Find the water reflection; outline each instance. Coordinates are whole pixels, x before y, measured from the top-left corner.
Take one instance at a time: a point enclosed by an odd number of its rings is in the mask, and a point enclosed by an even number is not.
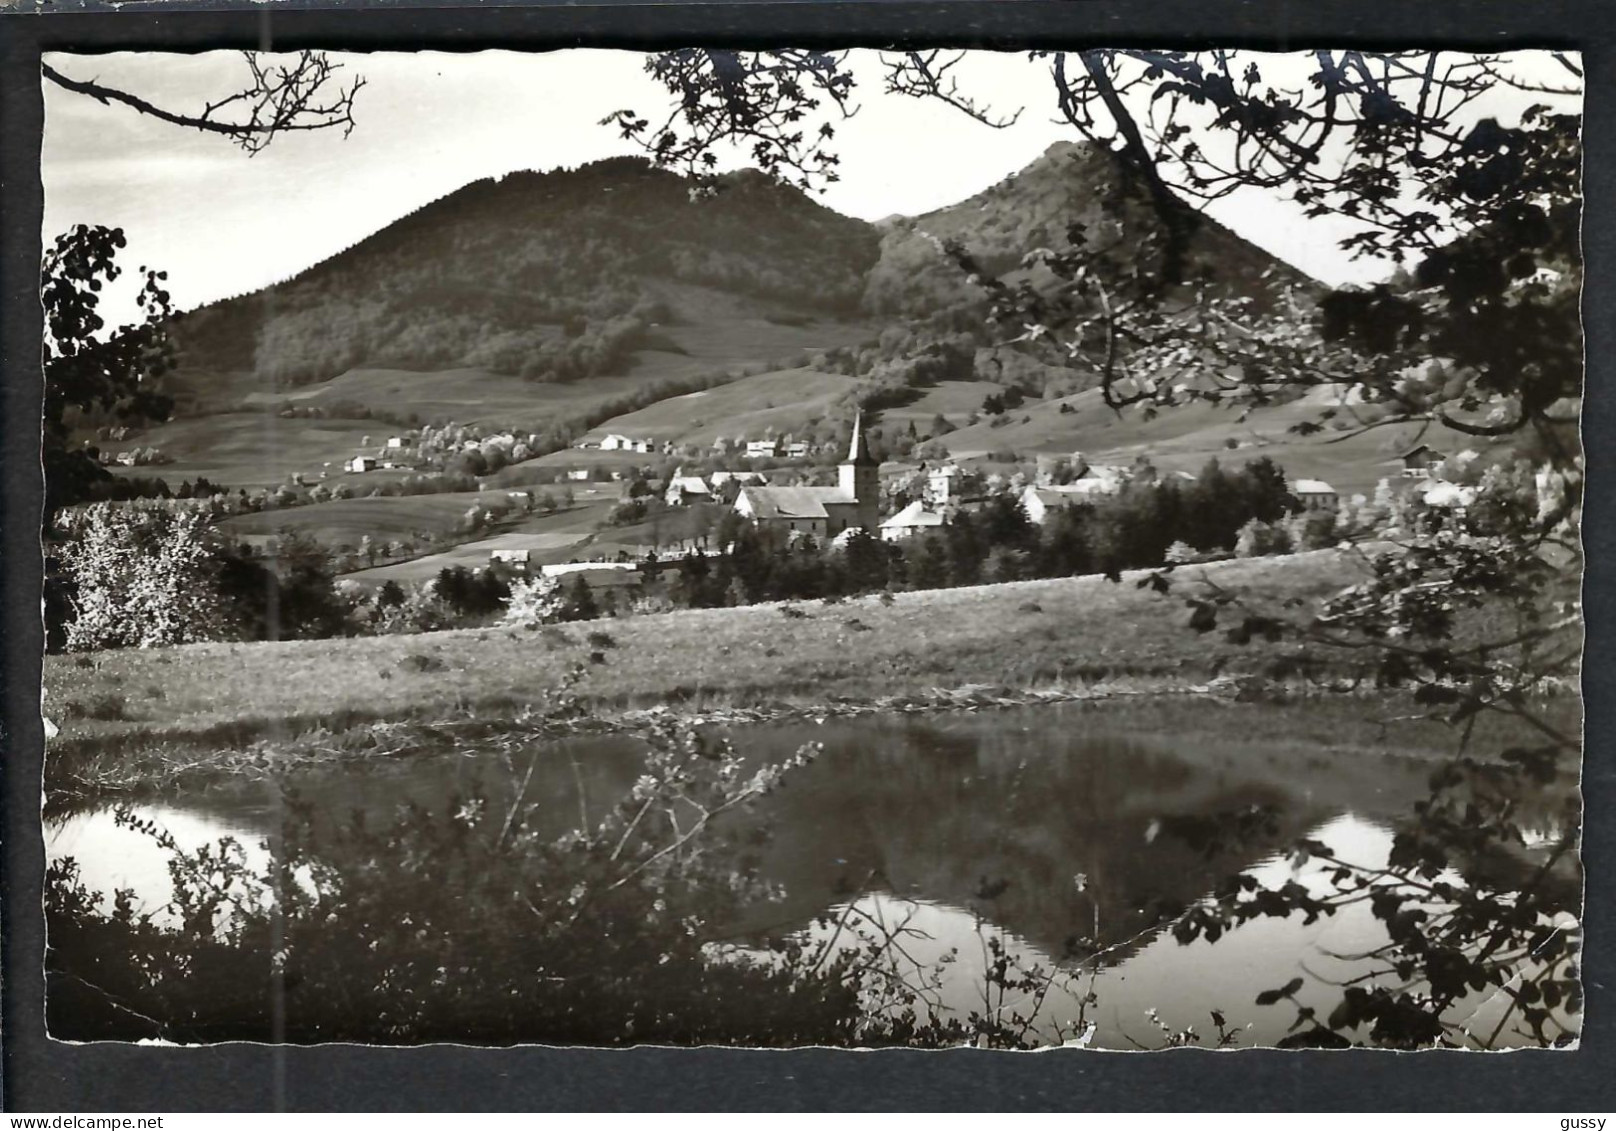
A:
[[[1060,1040],[1093,1023],[1092,1044],[1114,1049],[1161,1043],[1150,1009],[1174,1032],[1192,1026],[1205,1035],[1214,1008],[1257,1023],[1240,1044],[1269,1044],[1285,1035],[1291,1011],[1249,1008],[1257,993],[1302,975],[1302,1000],[1322,1005],[1352,964],[1334,956],[1365,952],[1384,938],[1365,905],[1306,925],[1298,919],[1257,921],[1212,944],[1181,945],[1158,929],[1169,915],[1236,871],[1282,882],[1292,874],[1276,847],[1308,834],[1363,862],[1385,858],[1393,824],[1426,789],[1427,763],[1354,750],[1302,751],[1284,743],[1118,735],[1105,717],[1073,705],[948,716],[873,718],[753,728],[733,736],[753,757],[778,759],[807,742],[823,743],[824,755],[796,776],[753,818],[769,830],[758,861],[764,878],[785,890],[784,902],[763,903],[720,931],[729,944],[748,950],[788,932],[828,938],[816,921],[903,924],[907,958],[917,973],[935,971],[934,1004],[953,1011],[1025,1009],[1026,1001],[982,1002],[985,939],[998,938],[1021,963],[1068,971],[1043,1001],[1036,1032]],[[449,813],[459,798],[481,792],[496,806],[535,801],[543,826],[556,835],[601,816],[635,779],[641,746],[629,736],[556,741],[508,756],[449,754],[305,773],[286,784],[315,803],[316,821],[376,820],[411,804]],[[49,854],[77,858],[92,889],[133,888],[143,909],[159,913],[170,896],[166,854],[143,835],[118,827],[108,809],[56,820],[46,831]],[[259,782],[139,807],[188,850],[227,835],[241,841],[254,864],[265,863],[290,815],[279,788]],[[1223,828],[1220,819],[1257,812],[1268,816]],[[1162,835],[1164,822],[1198,835]]]

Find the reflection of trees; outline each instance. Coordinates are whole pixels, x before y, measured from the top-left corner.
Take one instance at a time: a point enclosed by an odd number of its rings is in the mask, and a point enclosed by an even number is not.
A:
[[[771,909],[772,923],[804,921],[830,901],[871,887],[973,910],[1053,954],[1069,953],[1075,940],[1092,934],[1095,902],[1099,908],[1099,946],[1110,946],[1132,938],[1211,888],[1219,877],[1253,864],[1273,842],[1302,834],[1338,810],[1321,796],[1309,801],[1257,765],[1233,778],[1163,748],[1071,730],[1046,717],[1036,733],[1003,728],[1004,717],[958,731],[945,723],[901,721],[823,735],[827,752],[770,807],[775,836],[762,864],[766,875],[786,888],[787,905]],[[1268,806],[1277,814],[1267,836],[1191,842],[1180,836],[1152,836],[1159,815],[1242,813]]]

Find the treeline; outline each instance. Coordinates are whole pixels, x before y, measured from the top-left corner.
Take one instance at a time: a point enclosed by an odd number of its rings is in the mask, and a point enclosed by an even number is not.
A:
[[[434,306],[419,309],[376,303],[329,302],[313,308],[273,316],[260,329],[253,367],[258,377],[280,389],[325,381],[363,364],[415,369],[480,368],[537,382],[562,383],[620,371],[640,344],[657,303],[630,298],[623,307],[594,317],[535,309],[516,326],[504,326],[476,316]]]
[[[1198,554],[1271,553],[1331,544],[1342,535],[1333,512],[1300,513],[1279,468],[1265,458],[1232,472],[1211,463],[1194,482],[1136,480],[1115,496],[1052,510],[1041,525],[1031,521],[1017,494],[1000,493],[931,534],[885,543],[861,531],[836,548],[753,525],[726,511],[717,519],[711,541],[730,550],[722,556],[691,555],[624,597],[574,578],[549,599],[556,620],[677,608],[719,607],[782,600],[832,598],[888,589],[931,589],[1152,567]],[[100,505],[70,511],[47,589],[51,646],[79,650],[223,640],[305,639],[344,635],[421,631],[486,624],[502,614],[514,574],[506,565],[477,570],[452,568],[409,590],[393,582],[375,588],[336,578],[339,568],[359,568],[353,554],[340,559],[306,535],[286,530],[259,553],[219,537],[202,509]]]

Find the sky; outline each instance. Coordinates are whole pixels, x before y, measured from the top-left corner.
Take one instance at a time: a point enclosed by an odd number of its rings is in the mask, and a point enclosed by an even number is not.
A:
[[[78,222],[123,227],[129,240],[125,263],[166,269],[176,304],[183,310],[284,279],[466,183],[518,170],[566,167],[639,150],[599,120],[617,109],[633,108],[655,123],[670,105],[667,92],[643,72],[643,54],[576,49],[549,53],[332,53],[346,77],[364,75],[350,137],[333,130],[285,135],[251,158],[225,138],[174,127],[118,105],[105,106],[44,80],[46,123],[42,152],[45,241]],[[1010,128],[995,131],[938,102],[881,95],[879,62],[871,52],[854,52],[858,112],[837,126],[842,179],[818,197],[828,207],[867,220],[922,213],[966,199],[1029,164],[1054,142],[1077,139],[1072,126],[1057,120],[1048,68],[1020,53],[973,52],[958,72],[963,87],[1000,110],[1025,109]],[[1212,206],[1213,216],[1251,241],[1331,285],[1376,282],[1393,268],[1383,261],[1350,261],[1336,245],[1349,228],[1305,218],[1278,194],[1252,189]],[[67,76],[123,87],[169,109],[190,111],[239,86],[246,69],[238,52],[191,54],[125,53],[90,56],[51,54],[46,60]],[[1520,95],[1488,108],[1503,118],[1540,99]],[[1529,74],[1547,60],[1528,55],[1521,64]],[[721,168],[746,164],[741,154],[727,154]]]

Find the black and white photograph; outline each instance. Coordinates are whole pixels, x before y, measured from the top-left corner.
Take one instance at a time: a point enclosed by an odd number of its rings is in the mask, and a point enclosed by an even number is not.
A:
[[[47,52],[43,57],[43,665],[46,1026],[56,1042],[1049,1049],[1575,1049],[1583,1031],[1582,57],[1568,50],[1163,49],[1125,45],[1064,50],[680,47],[666,50]]]

